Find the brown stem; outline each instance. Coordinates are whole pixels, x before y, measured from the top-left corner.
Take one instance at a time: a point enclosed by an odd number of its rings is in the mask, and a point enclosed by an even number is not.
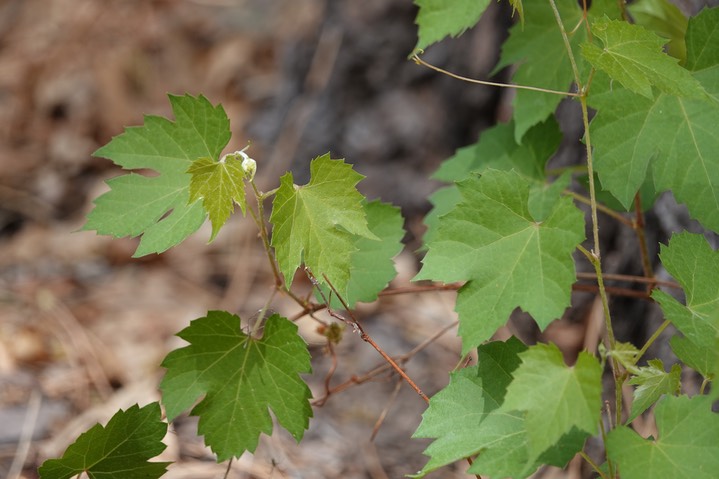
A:
[[[637,192],[634,199],[635,209],[635,218],[633,224],[633,228],[638,238],[642,263],[645,277],[653,279],[654,275],[650,257],[649,256],[648,248],[645,233],[645,223],[641,203],[641,198],[639,192]],[[651,293],[652,289],[656,286],[656,282],[653,281],[647,284],[647,293]]]

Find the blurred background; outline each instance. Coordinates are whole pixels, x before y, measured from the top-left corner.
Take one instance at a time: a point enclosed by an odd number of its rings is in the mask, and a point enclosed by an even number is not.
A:
[[[423,231],[421,220],[430,207],[426,197],[440,185],[427,178],[457,148],[475,142],[480,131],[510,116],[511,91],[466,84],[428,70],[406,59],[416,43],[415,6],[406,0],[0,0],[0,477],[36,478],[35,468],[45,459],[60,456],[68,444],[96,422],[105,423],[118,409],[158,400],[159,364],[168,351],[184,344],[173,335],[210,309],[225,309],[249,318],[263,305],[272,285],[253,226],[240,217],[231,219],[216,241],[209,245],[210,225],[164,255],[131,259],[137,240],[97,237],[94,232],[79,232],[95,198],[107,189],[103,181],[122,172],[109,161],[91,154],[129,125],[142,125],[144,114],[171,116],[166,94],[205,94],[213,104],[221,103],[230,117],[233,136],[227,152],[252,144],[249,153],[258,161],[258,181],[265,190],[277,187],[279,176],[290,169],[299,185],[307,180],[310,159],[327,152],[351,163],[368,178],[359,185],[364,194],[401,206],[406,219],[408,249],[397,258],[398,285],[407,285],[419,266],[415,252]],[[333,385],[357,377],[368,382],[332,396],[319,408],[300,447],[283,431],[263,440],[256,455],[246,455],[234,463],[229,478],[399,478],[422,468],[427,441],[411,440],[426,405],[392,374],[365,375],[383,362],[376,352],[349,333],[338,348],[339,369]],[[447,371],[457,365],[459,344],[452,329],[440,336],[454,321],[453,292],[393,297],[362,308],[359,313],[370,333],[390,355],[406,354],[432,337],[437,339],[407,362],[408,372],[430,396],[448,382]],[[429,49],[424,60],[470,78],[488,79],[511,22],[509,5],[493,2],[477,28]],[[171,429],[163,459],[174,461],[167,478],[215,478],[226,471],[196,436],[194,419],[181,417]],[[546,335],[570,351],[582,348],[592,310],[592,295],[585,295],[577,316],[558,321]],[[331,360],[312,322],[300,326],[312,349],[315,373],[307,379],[319,399]],[[619,253],[607,256],[611,272],[641,273],[635,256]],[[688,224],[681,212],[648,217],[649,224],[659,228],[649,241],[662,239],[662,221],[678,221],[677,228]],[[632,235],[609,225],[602,230],[619,252]],[[543,469],[537,477],[583,477],[579,462],[566,473]],[[441,470],[430,477],[465,477],[462,464]],[[563,147],[564,162],[580,159],[576,141]],[[273,308],[288,316],[298,311],[280,298]],[[645,331],[634,323],[618,334],[643,336]],[[567,130],[572,128],[572,105],[565,105]],[[501,72],[493,79],[506,82],[510,72]],[[669,197],[667,211],[677,211]]]

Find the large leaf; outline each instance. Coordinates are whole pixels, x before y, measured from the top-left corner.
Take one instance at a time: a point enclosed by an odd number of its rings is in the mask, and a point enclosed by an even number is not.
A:
[[[685,396],[675,397],[666,395],[657,405],[654,412],[658,431],[658,438],[644,439],[628,427],[620,426],[609,433],[607,440],[607,451],[609,456],[619,467],[622,479],[654,479],[659,477],[677,479],[715,479],[719,470],[719,414],[713,413],[711,398],[704,396],[696,396],[691,399]]]
[[[674,394],[679,393],[681,377],[681,366],[675,363],[668,374],[665,370],[661,360],[657,359],[648,361],[648,366],[639,368],[636,374],[627,383],[638,386],[634,392],[634,397],[630,414],[627,420],[628,423],[641,414],[650,407],[664,394]]]
[[[588,436],[596,433],[601,412],[602,370],[598,360],[593,356],[585,352],[580,353],[574,366],[566,367],[561,352],[555,345],[536,344],[520,355],[522,363],[513,374],[514,380],[509,386],[501,410],[506,411],[526,411],[526,427],[528,438],[530,457],[537,457],[574,430],[584,433]]]
[[[530,193],[537,201],[530,201],[530,207],[539,209],[545,205],[541,198],[547,190],[545,167],[547,162],[557,149],[561,141],[561,133],[555,120],[551,118],[531,128],[526,134],[521,144],[517,143],[514,137],[515,126],[513,122],[497,125],[481,133],[479,140],[474,144],[458,149],[453,156],[443,162],[432,177],[449,182],[455,182],[465,179],[473,173],[481,173],[488,169],[513,170],[534,181]],[[455,184],[438,190],[429,198],[433,208],[424,220],[428,228],[424,236],[425,243],[432,242],[439,222],[439,217],[452,210],[461,201],[461,196]],[[537,218],[546,216],[547,211],[537,211]],[[562,182],[553,182],[554,188],[563,188]],[[549,198],[559,198],[554,192],[550,192]],[[548,203],[548,211],[553,207],[553,200]],[[535,211],[530,211],[534,216]]]
[[[656,289],[651,296],[661,305],[666,316],[685,337],[672,339],[672,347],[680,359],[707,377],[713,376],[719,368],[719,351],[717,347],[719,335],[719,252],[713,250],[702,236],[688,233],[674,235],[667,246],[662,245],[660,255],[662,263],[669,273],[682,285],[686,295],[686,307],[670,296]]]
[[[220,461],[239,456],[246,451],[255,451],[260,433],[270,434],[273,426],[270,409],[279,423],[299,441],[307,428],[312,412],[309,402],[310,391],[298,374],[311,371],[307,346],[297,334],[297,326],[276,314],[267,319],[261,339],[251,337],[242,331],[239,317],[223,311],[210,311],[207,316],[194,321],[177,335],[191,344],[171,352],[162,363],[167,372],[160,385],[168,418],[172,420],[183,411],[191,407],[199,398],[204,397],[192,410],[191,415],[200,416],[198,430]]]
[[[657,192],[670,189],[678,201],[685,203],[691,215],[708,228],[719,231],[719,155],[719,138],[715,127],[719,122],[719,102],[680,97],[661,92],[652,100],[633,93],[617,83],[612,84],[604,74],[596,74],[589,99],[590,105],[599,111],[590,126],[595,150],[595,165],[604,189],[608,190],[627,208],[648,174],[652,174]],[[711,94],[718,94],[717,82],[719,78],[719,48],[715,45],[719,34],[707,24],[706,17],[719,22],[719,9],[704,10],[696,19],[690,19],[687,36],[693,40],[687,44],[687,67]]]
[[[282,176],[280,186],[275,196],[270,220],[273,224],[272,242],[280,268],[289,286],[298,267],[303,263],[310,268],[319,280],[325,274],[339,291],[344,291],[349,281],[352,255],[357,249],[355,242],[357,235],[372,239],[378,239],[368,228],[365,210],[362,205],[363,197],[357,190],[355,186],[363,177],[342,160],[331,160],[329,153],[312,160],[310,165],[311,177],[307,186],[297,186],[293,184],[293,176],[289,172]]]
[[[414,0],[419,9],[416,20],[419,29],[418,34],[418,41],[414,52],[424,49],[428,46],[439,41],[448,36],[456,37],[476,24],[489,4],[489,0]]]
[[[167,447],[161,442],[167,431],[167,424],[161,420],[161,413],[159,404],[155,402],[141,408],[137,404],[124,411],[120,410],[111,418],[105,427],[98,424],[79,436],[76,441],[67,448],[62,458],[46,460],[38,471],[41,479],[68,479],[79,475],[84,472],[92,479],[150,479],[162,477],[170,463],[166,462],[148,462],[148,460],[160,454]]]
[[[541,328],[561,315],[570,302],[571,286],[576,279],[572,252],[584,238],[584,217],[569,198],[558,198],[548,217],[539,223],[532,217],[529,208],[531,182],[513,171],[488,170],[480,177],[473,176],[457,184],[463,199],[452,211],[440,218],[438,231],[430,243],[423,267],[416,279],[432,279],[446,282],[469,281],[458,291],[457,308],[460,318],[459,332],[463,340],[464,353],[485,341],[504,323],[515,308],[520,307],[532,315]]]
[[[703,98],[706,93],[700,83],[685,69],[678,65],[678,60],[664,53],[663,46],[667,41],[640,26],[630,24],[624,21],[602,18],[592,23],[592,33],[603,43],[603,49],[593,43],[581,44],[583,56],[596,68],[605,72],[613,79],[621,83],[624,87],[649,99],[654,99],[652,85],[667,94],[686,97]]]
[[[512,373],[520,364],[518,353],[526,350],[526,346],[514,337],[506,342],[494,342],[478,347],[478,366],[464,369],[451,375],[449,384],[432,398],[414,437],[436,439],[424,452],[431,458],[418,475],[420,477],[442,466],[472,455],[493,444],[497,439],[497,433],[501,430],[505,435],[507,427],[522,431],[522,418],[517,415],[506,415],[503,424],[493,424],[493,428],[486,428],[483,424],[488,415],[502,404],[507,387],[512,381]]]
[[[95,206],[83,228],[118,237],[143,235],[135,253],[136,257],[152,253],[160,253],[181,242],[200,227],[206,215],[200,202],[188,204],[191,175],[186,172],[194,160],[207,157],[216,161],[230,137],[229,120],[221,106],[214,107],[205,97],[177,96],[169,95],[176,122],[155,116],[146,116],[143,127],[130,127],[93,154],[105,157],[126,169],[148,169],[156,171],[160,176],[147,176],[132,173],[112,179],[107,182],[111,190],[95,200]]]
[[[516,25],[511,28],[509,37],[502,47],[501,57],[495,71],[515,63],[519,65],[512,78],[514,84],[539,87],[561,92],[568,91],[574,80],[570,59],[558,28],[557,21],[548,2],[541,0],[525,0],[524,5],[524,25]],[[563,97],[559,95],[521,89],[516,91],[514,102],[515,139],[520,143],[524,135],[532,126],[543,121],[554,112]],[[558,0],[556,4],[566,30],[570,32],[570,44],[575,54],[581,74],[585,71],[585,63],[578,53],[579,44],[587,39],[586,27],[575,28],[584,17],[578,2],[571,0]],[[606,14],[613,18],[619,18],[616,2],[594,1],[589,12],[590,19]]]

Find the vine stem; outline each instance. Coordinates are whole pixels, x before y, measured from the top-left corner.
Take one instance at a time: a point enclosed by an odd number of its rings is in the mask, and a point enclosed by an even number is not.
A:
[[[570,92],[565,92],[549,89],[524,85],[509,84],[475,79],[463,76],[453,73],[431,64],[422,59],[416,54],[411,57],[416,63],[443,74],[462,81],[489,86],[504,88],[520,89],[540,92],[564,96],[579,97],[581,94]]]
[[[412,388],[426,403],[429,403],[429,398],[395,361],[367,334],[354,316],[351,310],[344,299],[339,293],[326,275],[323,274],[323,278],[330,289],[336,296],[349,316],[350,320],[347,319],[333,310],[325,294],[320,287],[318,281],[309,268],[305,267],[305,271],[308,277],[319,293],[327,306],[328,313],[333,317],[352,327],[354,332],[358,333],[361,339],[371,345],[383,358]]]
[[[597,277],[597,283],[604,313],[605,325],[610,350],[614,350],[616,343],[613,330],[611,316],[609,309],[607,292],[605,287],[601,263],[601,252],[599,238],[599,229],[597,213],[597,205],[594,176],[593,154],[589,122],[589,115],[587,101],[587,88],[583,87],[576,61],[572,49],[571,45],[555,0],[549,0],[550,5],[553,12],[565,46],[579,94],[584,130],[584,136],[587,159],[586,158],[590,198],[590,205],[592,225],[593,246],[592,250],[588,251],[580,245],[579,249],[587,257],[594,267]],[[615,424],[621,424],[622,408],[622,385],[623,381],[618,361],[612,356],[611,363],[615,385],[616,417]],[[610,464],[610,477],[614,478],[615,474]],[[590,79],[594,73],[590,72]],[[588,30],[590,36],[592,31]]]
[[[602,479],[607,479],[606,475],[603,472],[599,467],[584,451],[580,451],[579,453],[582,458],[587,462]]]
[[[637,360],[643,356],[651,345],[659,336],[671,323],[669,320],[665,320],[660,326],[646,342],[642,348],[636,355]]]

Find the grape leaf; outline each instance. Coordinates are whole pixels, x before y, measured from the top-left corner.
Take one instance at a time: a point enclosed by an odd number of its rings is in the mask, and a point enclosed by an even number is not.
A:
[[[313,159],[310,166],[311,176],[309,183],[304,186],[293,185],[293,176],[289,172],[282,176],[280,186],[275,196],[270,220],[273,224],[272,245],[275,249],[278,263],[286,281],[290,287],[296,269],[303,263],[312,270],[320,281],[324,273],[339,291],[345,291],[349,280],[352,254],[357,250],[355,243],[356,235],[372,239],[378,239],[368,228],[366,214],[362,206],[363,197],[354,187],[363,177],[342,160],[331,160],[329,153]]]
[[[685,397],[666,396],[658,402],[654,412],[659,436],[656,440],[643,438],[626,426],[620,426],[610,432],[607,439],[607,454],[619,467],[622,479],[651,479],[662,477],[677,479],[714,479],[719,468],[719,414],[713,413],[711,407],[711,398],[705,396]]]
[[[464,200],[451,211],[440,218],[438,230],[423,261],[423,267],[416,279],[430,279],[448,282],[468,280],[458,293],[456,308],[460,317],[459,332],[463,340],[463,353],[468,351],[490,337],[516,307],[520,307],[532,315],[542,329],[550,322],[558,317],[570,303],[571,285],[576,279],[572,252],[584,237],[584,217],[569,198],[560,198],[544,222],[537,222],[532,218],[528,206],[531,182],[513,171],[486,170],[481,177],[473,176],[457,184]]]
[[[297,326],[276,314],[267,318],[262,339],[253,338],[241,331],[240,317],[223,311],[209,311],[207,316],[194,321],[177,335],[191,344],[170,352],[162,363],[167,372],[160,385],[168,418],[172,420],[195,403],[204,394],[203,399],[192,409],[191,414],[199,417],[198,432],[205,436],[206,443],[217,456],[219,462],[239,456],[246,451],[255,452],[260,433],[271,434],[273,424],[267,408],[271,408],[277,421],[299,442],[307,428],[312,412],[309,402],[311,392],[298,374],[311,371],[310,359],[306,344],[297,334]]]
[[[142,407],[135,405],[124,411],[120,410],[111,418],[105,427],[97,424],[79,436],[75,442],[69,446],[61,459],[51,459],[44,462],[38,471],[41,479],[68,479],[84,472],[92,479],[100,478],[115,479],[149,479],[161,477],[166,471],[169,462],[148,462],[148,460],[160,454],[167,447],[161,442],[167,431],[167,424],[161,420],[161,412],[159,404],[155,402]]]
[[[351,308],[357,302],[370,302],[376,300],[379,292],[383,290],[396,275],[393,259],[402,249],[401,240],[404,236],[403,221],[399,208],[376,200],[363,204],[367,219],[369,231],[377,237],[380,241],[361,236],[355,236],[355,244],[356,250],[351,255],[350,277],[344,299]]]
[[[414,0],[419,9],[415,22],[418,26],[418,41],[415,47],[415,53],[449,36],[456,37],[475,25],[489,4],[489,0]]]
[[[522,175],[535,181],[530,189],[530,211],[535,219],[544,218],[554,205],[555,200],[559,198],[557,192],[564,188],[568,177],[547,187],[545,171],[546,163],[558,148],[562,137],[558,125],[553,117],[529,129],[520,145],[514,140],[514,122],[497,125],[484,131],[476,143],[459,149],[453,156],[443,162],[433,177],[442,181],[455,182],[464,179],[472,173],[480,173],[490,168],[509,171],[513,169]],[[428,229],[424,236],[425,244],[431,242],[438,226],[439,217],[452,210],[462,199],[456,184],[436,191],[429,199],[434,207],[426,217],[424,221]],[[549,198],[548,202],[541,201],[545,197]]]
[[[635,365],[638,359],[639,350],[634,345],[630,343],[616,342],[614,349],[606,352],[606,356],[615,358],[624,368],[633,373],[638,372],[638,370]],[[605,350],[603,344],[599,344],[600,352]]]
[[[602,405],[601,400],[602,387],[601,380],[602,370],[599,363],[595,357],[585,352],[580,353],[574,366],[566,367],[561,352],[554,344],[537,344],[519,355],[523,363],[513,372],[514,380],[508,387],[504,402],[501,407],[502,411],[526,411],[526,428],[528,436],[530,457],[536,457],[559,441],[563,436],[571,432],[573,428],[591,435],[596,433]]]
[[[664,394],[675,394],[679,392],[681,376],[681,368],[678,364],[674,364],[669,373],[665,372],[663,363],[660,359],[648,360],[648,366],[639,368],[638,372],[627,383],[638,386],[634,392],[634,398],[630,414],[627,420],[628,423],[648,409],[653,404]]]
[[[515,126],[513,122],[495,125],[482,133],[478,141],[474,144],[458,149],[454,156],[443,162],[439,169],[433,174],[434,178],[448,182],[458,181],[464,179],[472,173],[476,172],[481,173],[489,168],[507,171],[514,169],[523,176],[543,182],[546,178],[545,167],[548,160],[556,151],[560,144],[562,136],[555,118],[550,118],[528,130],[521,144],[516,141],[514,137]]]
[[[506,342],[491,342],[478,347],[478,365],[452,374],[448,385],[431,398],[428,409],[424,412],[422,422],[414,434],[414,438],[433,438],[437,439],[424,451],[431,458],[416,477],[420,477],[442,466],[477,453],[493,444],[497,438],[497,433],[506,434],[508,429],[521,431],[523,421],[520,415],[505,415],[504,424],[495,424],[490,428],[485,428],[483,424],[488,415],[502,404],[507,387],[512,381],[512,373],[520,364],[519,353],[526,350],[526,346],[513,336]]]
[[[684,39],[688,23],[687,19],[679,9],[673,4],[666,0],[639,0],[627,5],[627,9],[636,23],[661,36],[668,39],[667,48],[668,54],[680,60],[680,64],[684,64],[686,60],[686,45]]]
[[[612,85],[604,74],[596,74],[593,82],[589,99],[590,105],[599,111],[590,125],[595,151],[595,165],[604,189],[608,190],[627,208],[650,171],[653,176],[656,191],[671,190],[678,201],[685,203],[691,215],[708,228],[719,231],[719,156],[715,155],[719,148],[719,138],[713,128],[719,121],[719,102],[697,100],[661,93],[652,100],[630,92],[618,84]],[[699,22],[690,19],[687,34],[693,40],[687,44],[687,66],[713,95],[711,88],[719,78],[719,49],[709,43],[719,37],[709,28],[702,28],[704,15],[719,21],[719,16],[706,9],[699,16]]]
[[[203,206],[209,216],[212,226],[211,242],[214,239],[233,211],[235,202],[239,205],[244,215],[246,210],[246,204],[244,180],[246,176],[240,160],[232,155],[228,155],[223,161],[216,161],[210,158],[201,158],[193,162],[187,171],[192,177],[190,181],[189,202],[191,203],[201,198]]]
[[[660,255],[662,263],[668,272],[680,283],[686,294],[686,307],[666,293],[655,289],[651,296],[660,304],[665,315],[685,337],[679,343],[679,349],[675,348],[677,341],[672,339],[672,347],[679,358],[700,372],[706,377],[713,376],[719,367],[719,351],[716,346],[719,335],[719,252],[713,251],[703,236],[689,233],[683,233],[672,236],[668,246],[662,245]]]
[[[554,15],[548,3],[542,0],[524,0],[524,25],[516,25],[511,28],[509,38],[504,42],[499,63],[495,68],[495,72],[511,64],[519,64],[512,78],[513,83],[559,91],[568,91],[574,80],[571,63]],[[541,92],[518,89],[514,100],[515,140],[520,143],[526,132],[534,125],[543,121],[556,110],[562,96]],[[570,36],[570,44],[574,52],[587,37],[586,29],[582,27],[575,29],[583,18],[583,11],[575,0],[558,0],[556,4],[566,30],[575,32]],[[620,14],[614,2],[594,1],[589,11],[589,19],[606,14],[613,18],[619,18]],[[582,58],[576,55],[580,76],[587,68]]]
[[[692,27],[687,27],[685,41],[687,48],[687,59],[686,66],[703,85],[707,91],[719,102],[719,8],[703,9],[698,15],[689,19],[688,24]]]
[[[124,133],[115,137],[106,145],[97,150],[93,155],[107,158],[126,169],[152,169],[160,175],[153,177],[132,173],[111,179],[107,182],[111,190],[95,200],[95,207],[89,214],[83,229],[117,237],[142,235],[135,257],[162,252],[181,242],[200,227],[206,216],[200,202],[188,204],[189,197],[190,175],[186,172],[192,162],[200,158],[217,159],[230,138],[229,121],[221,105],[214,108],[204,96],[194,97],[190,95],[178,96],[168,95],[176,122],[155,116],[145,116],[144,126],[126,128]]]
[[[651,86],[655,86],[667,94],[685,97],[704,98],[706,93],[700,83],[686,70],[677,64],[678,60],[664,53],[663,48],[665,40],[640,26],[630,24],[624,21],[603,18],[592,22],[592,32],[603,44],[603,49],[593,43],[583,43],[581,47],[583,56],[596,68],[608,74],[611,78],[620,82],[624,87],[649,99],[655,98]]]

